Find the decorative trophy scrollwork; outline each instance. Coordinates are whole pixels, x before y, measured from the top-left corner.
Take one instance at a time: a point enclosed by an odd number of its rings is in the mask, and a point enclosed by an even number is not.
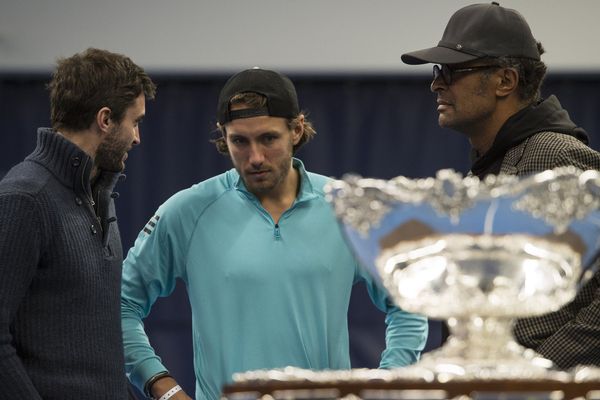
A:
[[[565,167],[522,178],[507,175],[491,176],[484,180],[473,177],[464,177],[451,170],[440,170],[436,177],[416,180],[400,177],[388,181],[348,176],[328,186],[328,196],[350,244],[364,266],[388,291],[397,304],[404,310],[422,314],[431,318],[448,320],[451,336],[442,348],[425,355],[419,363],[407,369],[406,373],[448,375],[467,379],[488,376],[510,379],[518,378],[547,377],[553,373],[551,362],[516,343],[512,335],[512,323],[515,318],[535,316],[556,310],[573,298],[585,266],[592,265],[600,246],[600,172]]]

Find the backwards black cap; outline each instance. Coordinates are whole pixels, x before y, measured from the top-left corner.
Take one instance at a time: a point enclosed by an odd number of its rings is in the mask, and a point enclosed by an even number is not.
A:
[[[502,7],[495,1],[490,4],[475,4],[464,7],[453,14],[448,23],[441,40],[436,47],[416,51],[404,54],[400,57],[404,63],[413,65],[429,63],[444,64],[452,64],[461,63],[485,57],[500,57],[504,56],[525,58],[540,60],[540,54],[535,40],[529,26],[523,16],[515,10]]]
[[[219,96],[217,114],[218,122],[222,125],[235,119],[259,116],[268,116],[288,118],[294,118],[300,113],[296,91],[294,86],[290,79],[280,73],[255,67],[255,68],[242,71],[232,76],[224,85]],[[237,94],[249,92],[257,93],[266,97],[267,101],[266,107],[253,109],[246,109],[230,111],[230,99]]]

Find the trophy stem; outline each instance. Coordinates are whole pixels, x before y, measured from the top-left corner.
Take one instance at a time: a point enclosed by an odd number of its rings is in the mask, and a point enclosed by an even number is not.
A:
[[[535,352],[520,345],[515,341],[512,333],[513,319],[504,317],[466,317],[464,318],[449,318],[448,323],[451,334],[447,341],[441,348],[424,355],[421,361],[411,367],[417,370],[427,370],[439,376],[450,376],[466,378],[508,378],[512,379],[527,378],[543,378],[552,374],[552,362],[544,358]]]
[[[519,359],[526,349],[516,343],[512,334],[513,318],[475,317],[469,317],[467,318],[448,318],[448,324],[451,334],[446,345],[443,347],[450,357],[460,357],[464,359],[483,360],[492,358],[511,359],[517,356]]]

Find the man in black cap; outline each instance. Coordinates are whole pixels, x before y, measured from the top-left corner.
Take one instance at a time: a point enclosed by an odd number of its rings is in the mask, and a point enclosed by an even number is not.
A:
[[[574,124],[555,96],[540,98],[540,87],[547,68],[540,58],[544,51],[540,42],[535,40],[527,23],[521,14],[493,2],[489,4],[473,4],[460,9],[450,18],[441,40],[436,47],[403,54],[401,59],[408,64],[434,63],[431,89],[436,95],[439,125],[465,133],[472,146],[472,173],[480,178],[497,173],[524,175],[558,167],[571,165],[584,169],[600,169],[600,154],[587,146],[588,137],[585,131]],[[579,293],[576,299],[559,311],[540,317],[519,320],[515,328],[515,334],[520,343],[537,351],[562,368],[569,368],[579,364],[600,364],[600,276],[595,276]]]
[[[234,372],[290,366],[314,369],[346,369],[350,367],[347,314],[352,284],[364,280],[375,304],[387,314],[386,347],[380,365],[384,367],[405,366],[417,360],[426,340],[427,326],[425,318],[401,311],[359,266],[346,245],[329,204],[325,201],[323,187],[330,179],[305,170],[303,163],[292,155],[316,133],[300,109],[294,85],[288,78],[274,71],[250,68],[229,78],[220,94],[217,113],[220,136],[215,142],[218,150],[232,158],[233,169],[178,193],[162,205],[141,233],[126,259],[123,270],[122,315],[127,370],[133,383],[155,398],[187,399],[149,344],[141,323],[158,297],[170,294],[178,277],[186,283],[192,310],[196,385],[196,399],[218,399],[223,384],[230,382]]]

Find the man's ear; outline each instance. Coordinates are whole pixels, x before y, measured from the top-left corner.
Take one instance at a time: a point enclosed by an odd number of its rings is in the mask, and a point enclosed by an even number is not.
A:
[[[518,89],[519,79],[519,74],[516,68],[509,67],[505,68],[502,68],[500,72],[499,80],[496,91],[497,96],[502,97],[507,97]]]
[[[105,133],[109,132],[110,128],[112,124],[111,116],[111,112],[110,108],[106,107],[102,107],[97,113],[95,122],[101,132]]]

